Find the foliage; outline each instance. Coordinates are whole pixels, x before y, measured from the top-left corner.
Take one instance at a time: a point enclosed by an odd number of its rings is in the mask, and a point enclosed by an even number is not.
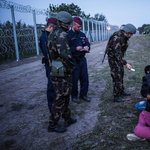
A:
[[[144,30],[145,32],[144,28],[145,30],[145,27],[150,27],[150,24],[143,24],[142,27],[139,27],[138,30],[143,32]],[[149,31],[150,31],[150,30],[149,29]]]
[[[90,14],[86,15],[83,10],[82,12],[81,9],[78,5],[73,4],[75,3],[67,4],[63,3],[60,5],[56,5],[50,4],[49,7],[50,11],[54,13],[60,12],[61,11],[65,11],[69,12],[72,16],[77,16],[88,19],[96,19],[97,20],[94,16],[94,18],[93,17],[92,18]],[[99,16],[98,14],[98,19],[99,21],[103,21],[107,22],[107,20],[105,16],[101,14]]]
[[[103,21],[107,23],[108,22],[105,16],[102,14],[97,13],[97,15],[96,13],[93,19],[97,20],[98,21]]]
[[[150,26],[146,26],[144,29],[145,32],[148,32],[146,31],[150,32]]]
[[[13,29],[13,23],[12,23],[8,20],[9,21],[5,21],[7,22],[2,24],[1,22],[0,25],[0,29],[4,30],[7,29]],[[34,27],[30,25],[26,25],[25,23],[22,23],[21,19],[17,22],[16,23],[16,29],[30,28],[32,28]]]

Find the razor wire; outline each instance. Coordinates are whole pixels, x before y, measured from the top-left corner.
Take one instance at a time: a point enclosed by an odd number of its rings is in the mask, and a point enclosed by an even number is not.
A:
[[[31,26],[27,28],[26,27],[24,28],[16,29],[17,40],[19,53],[22,57],[26,57],[28,55],[32,54],[36,55],[36,48],[37,44],[35,38],[35,28]],[[89,42],[94,42],[103,40],[108,39],[112,33],[116,31],[115,30],[108,33],[108,30],[106,33],[106,28],[108,24],[101,21],[99,21],[89,20],[85,18],[83,19],[84,25],[82,26],[82,30],[86,35],[89,40]],[[15,50],[15,44],[13,29],[1,29],[0,27],[0,60],[10,59],[14,59],[16,55]],[[9,9],[13,6],[13,9],[22,13],[33,13],[33,9],[34,10],[36,15],[44,15],[55,18],[57,13],[49,12],[48,10],[44,9],[40,9],[32,8],[32,7],[28,5],[26,6],[22,5],[12,2],[4,0],[0,0],[0,8]],[[40,36],[44,28],[36,24],[37,32],[38,42],[40,37]]]
[[[29,5],[25,6],[20,4],[9,1],[4,0],[0,0],[0,8],[4,8],[9,9],[13,6],[15,11],[18,11],[22,13],[32,13],[33,10],[35,10],[35,13],[38,15],[46,15],[47,17],[48,13],[48,10],[44,9],[40,9],[34,8]]]
[[[36,54],[36,49],[35,36],[34,29],[26,28],[24,29],[16,29],[17,38],[18,44],[19,53],[22,57],[26,57],[28,55]],[[15,51],[14,38],[13,30],[11,29],[6,29],[4,30],[0,30],[0,60],[9,59],[14,59],[16,55]],[[42,32],[41,29],[37,29],[38,35],[38,40]]]

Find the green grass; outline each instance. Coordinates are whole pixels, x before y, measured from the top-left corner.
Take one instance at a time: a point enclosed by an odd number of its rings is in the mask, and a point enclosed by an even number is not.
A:
[[[79,149],[83,149],[106,150],[120,150],[124,149],[129,150],[150,150],[150,140],[143,141],[141,142],[137,141],[133,142],[127,140],[125,136],[129,133],[133,133],[133,131],[138,122],[139,112],[135,110],[135,104],[138,102],[144,100],[137,98],[137,95],[141,97],[140,92],[142,81],[142,77],[145,75],[144,70],[145,66],[150,64],[150,45],[149,43],[150,39],[150,35],[143,36],[135,36],[130,39],[130,45],[129,49],[133,49],[127,52],[125,58],[130,65],[135,69],[135,72],[125,69],[124,84],[126,91],[130,91],[132,93],[131,97],[131,101],[127,101],[123,103],[116,103],[112,101],[113,97],[112,93],[113,87],[110,75],[110,70],[108,66],[99,72],[98,76],[95,76],[94,82],[99,81],[97,80],[103,79],[107,80],[107,84],[105,90],[100,98],[103,102],[99,105],[101,112],[98,117],[98,122],[94,130],[89,134],[85,136],[80,137],[80,143],[77,143]],[[90,140],[89,144],[83,144],[84,142],[88,143]],[[97,142],[96,146],[92,147]]]

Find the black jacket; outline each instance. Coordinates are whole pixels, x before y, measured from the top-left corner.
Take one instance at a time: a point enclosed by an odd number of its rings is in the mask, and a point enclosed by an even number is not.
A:
[[[146,98],[148,94],[149,96],[150,94],[150,73],[148,74],[147,74],[144,76],[143,77],[142,82],[141,95]]]

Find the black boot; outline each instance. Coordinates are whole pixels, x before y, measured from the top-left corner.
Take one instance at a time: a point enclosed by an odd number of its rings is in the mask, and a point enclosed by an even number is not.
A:
[[[125,101],[118,96],[115,96],[114,99],[114,101],[119,102],[123,102]]]
[[[86,96],[80,96],[80,100],[81,99],[85,101],[88,102],[92,101]]]
[[[130,96],[132,94],[128,92],[122,92],[121,95],[124,96]]]
[[[49,123],[48,130],[48,132],[55,132],[60,133],[68,131],[67,130],[65,127],[61,126],[60,126],[56,124]]]
[[[67,127],[68,127],[72,124],[76,123],[77,121],[77,119],[73,118],[70,117],[69,119],[65,120],[64,126]]]

